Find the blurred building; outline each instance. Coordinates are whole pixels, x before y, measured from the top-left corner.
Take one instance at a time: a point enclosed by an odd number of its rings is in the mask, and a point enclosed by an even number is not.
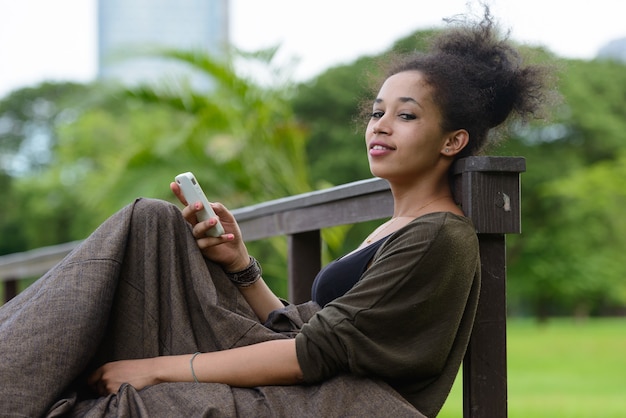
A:
[[[115,80],[128,84],[161,80],[174,76],[185,75],[192,78],[187,67],[160,59],[142,57],[140,52],[142,48],[162,47],[185,49],[203,50],[215,55],[221,54],[229,41],[229,0],[98,0],[98,77],[102,79]]]

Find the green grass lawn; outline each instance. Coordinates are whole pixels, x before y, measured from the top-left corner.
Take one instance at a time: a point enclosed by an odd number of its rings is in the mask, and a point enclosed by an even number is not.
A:
[[[553,319],[541,327],[531,320],[511,319],[508,324],[508,409],[510,418],[576,418],[580,417],[617,418],[626,418],[626,318],[620,319],[593,319],[577,322],[571,319]],[[438,418],[462,417],[462,389],[460,375]]]

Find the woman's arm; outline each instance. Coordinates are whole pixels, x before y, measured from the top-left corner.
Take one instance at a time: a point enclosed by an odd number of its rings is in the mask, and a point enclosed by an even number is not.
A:
[[[271,312],[284,307],[283,303],[274,294],[261,277],[259,280],[250,286],[246,287],[240,287],[239,289],[244,298],[253,310],[256,315],[261,322],[265,322]]]
[[[239,227],[232,213],[219,203],[213,203],[212,207],[225,229],[225,234],[219,237],[207,237],[205,233],[216,225],[216,219],[210,219],[203,222],[197,222],[196,213],[203,208],[201,202],[187,202],[182,194],[179,186],[174,181],[170,186],[173,192],[185,207],[182,212],[184,217],[193,227],[193,234],[200,249],[205,257],[219,264],[227,271],[235,272],[245,269],[251,261]],[[283,307],[282,302],[274,294],[261,278],[251,286],[238,288],[261,322],[266,320],[270,312]]]
[[[302,382],[302,373],[296,355],[294,339],[280,339],[228,350],[198,354],[193,360],[193,370],[199,382],[221,383],[239,387],[250,387],[266,385],[288,385]],[[165,382],[194,382],[191,361],[193,354],[167,356],[136,360],[127,360],[108,363],[98,369],[89,377],[88,382],[99,394],[104,395],[116,392],[123,383],[127,383],[139,390],[147,386]]]

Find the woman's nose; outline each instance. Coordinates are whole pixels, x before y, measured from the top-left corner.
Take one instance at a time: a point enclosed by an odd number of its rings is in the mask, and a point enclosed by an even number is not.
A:
[[[388,125],[384,122],[384,117],[378,120],[374,125],[373,123],[372,130],[373,134],[388,134],[390,129]]]

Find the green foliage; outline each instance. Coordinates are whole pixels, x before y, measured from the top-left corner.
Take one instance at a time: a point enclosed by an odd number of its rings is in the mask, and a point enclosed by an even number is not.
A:
[[[14,196],[12,188],[12,179],[7,174],[0,172],[0,187],[2,198],[0,201],[0,236],[3,237],[0,241],[0,255],[8,254],[21,251],[27,248],[27,241],[22,226],[22,221],[19,201]]]
[[[569,140],[579,146],[583,154],[590,163],[606,159],[613,159],[618,151],[626,146],[625,116],[626,94],[626,65],[620,62],[600,60],[588,61],[573,60],[568,62],[564,68],[560,87],[566,100],[566,107],[563,118],[567,123],[569,130]]]
[[[67,199],[65,194],[49,190],[50,182],[44,174],[53,157],[50,149],[55,146],[58,140],[57,130],[75,119],[89,96],[85,94],[87,86],[71,83],[44,83],[38,86],[15,91],[0,102],[0,183],[1,187],[0,215],[0,255],[22,251],[39,246],[68,240],[67,217],[72,216],[70,209],[77,209]],[[22,181],[26,184],[23,188],[19,185]],[[28,182],[27,176],[33,180]]]
[[[293,101],[294,110],[308,130],[309,138],[307,148],[313,181],[319,183],[341,184],[371,176],[367,162],[363,131],[366,122],[359,119],[358,109],[360,102],[369,92],[368,87],[357,80],[363,80],[367,70],[371,67],[372,60],[364,58],[356,62],[354,66],[332,68],[311,82],[299,86],[298,92]]]
[[[579,314],[598,313],[598,309],[626,305],[626,266],[622,261],[622,252],[626,245],[626,222],[621,214],[626,203],[626,192],[623,179],[626,174],[626,155],[623,150],[617,159],[601,161],[575,171],[567,177],[555,179],[546,183],[541,190],[540,196],[547,201],[554,201],[558,206],[558,219],[551,231],[549,249],[542,246],[538,250],[543,252],[543,256],[537,259],[533,267],[534,277],[541,278],[544,283],[552,282],[559,302]]]
[[[0,102],[0,170],[12,174],[36,170],[47,165],[49,156],[48,148],[56,143],[56,127],[69,122],[76,117],[76,113],[84,100],[85,86],[73,83],[43,83],[38,86],[21,89],[12,93]]]
[[[497,152],[502,154],[526,156],[527,172],[522,175],[522,201],[523,235],[509,237],[509,294],[511,313],[531,313],[543,319],[553,314],[610,314],[626,304],[624,280],[626,272],[619,249],[626,247],[626,235],[621,214],[626,192],[623,186],[626,121],[623,117],[623,110],[626,106],[626,73],[624,64],[600,61],[573,61],[563,63],[559,86],[564,102],[549,125],[535,125],[520,131]]]

